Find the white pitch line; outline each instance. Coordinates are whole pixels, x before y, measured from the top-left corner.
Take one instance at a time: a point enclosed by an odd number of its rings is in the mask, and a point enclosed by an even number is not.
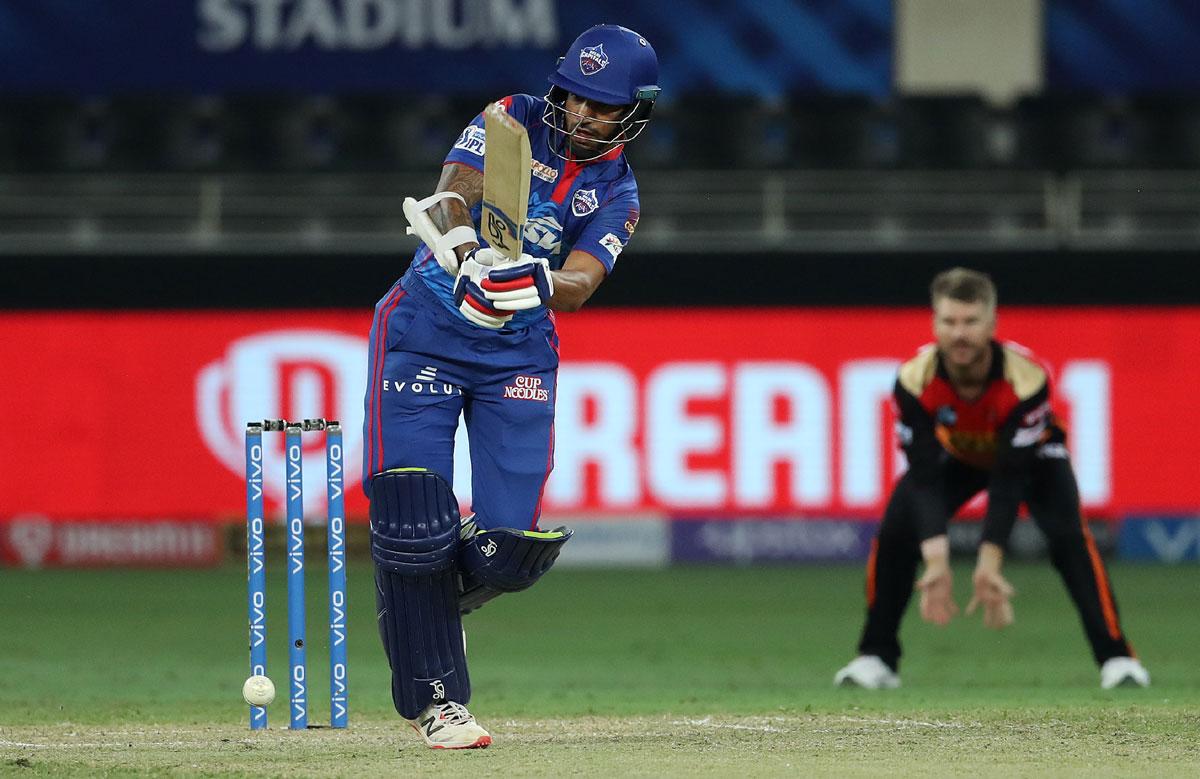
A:
[[[676,720],[671,722],[672,725],[681,725],[700,726],[721,729],[743,730],[759,732],[778,733],[783,733],[792,732],[788,729],[780,728],[769,725],[758,726],[729,723],[712,722],[710,717],[698,720],[694,719]]]
[[[60,743],[35,743],[0,740],[0,747],[39,749],[59,749],[100,748],[128,749],[130,744],[129,739],[118,742],[82,742]],[[196,742],[166,741],[141,742],[135,746],[147,746],[180,748],[196,746]]]
[[[842,721],[868,724],[893,725],[904,727],[922,727],[956,729],[961,729],[966,727],[960,723],[934,721],[930,722],[914,720],[876,718],[859,718],[844,716],[840,718]]]

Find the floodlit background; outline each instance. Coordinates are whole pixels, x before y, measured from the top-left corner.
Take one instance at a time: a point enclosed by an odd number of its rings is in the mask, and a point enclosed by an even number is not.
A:
[[[442,159],[464,125],[487,101],[519,90],[542,94],[556,57],[586,25],[615,18],[647,35],[660,54],[663,93],[648,133],[628,148],[642,191],[642,219],[618,270],[581,315],[561,317],[564,362],[558,400],[557,468],[547,490],[547,516],[581,524],[575,562],[861,559],[873,522],[899,469],[886,400],[897,364],[927,339],[925,287],[936,270],[958,263],[992,272],[1001,288],[1002,335],[1033,347],[1054,366],[1085,502],[1108,549],[1139,558],[1196,559],[1200,532],[1186,519],[1200,507],[1194,468],[1200,405],[1191,402],[1200,336],[1195,253],[1200,237],[1200,12],[1185,2],[780,2],[671,5],[373,0],[206,0],[185,4],[48,1],[0,9],[0,235],[7,414],[33,421],[1,455],[0,558],[11,564],[212,563],[222,552],[210,529],[240,519],[243,422],[260,417],[330,417],[345,421],[350,477],[359,475],[366,337],[372,307],[412,256],[399,200],[432,191]],[[320,522],[320,461],[308,461],[309,512]],[[465,446],[460,446],[457,491],[470,502]],[[366,505],[355,490],[349,512],[361,519]]]
[[[345,422],[349,485],[360,477],[367,335],[373,306],[412,258],[400,200],[431,193],[447,150],[486,102],[520,91],[542,96],[557,58],[588,25],[615,21],[642,32],[658,50],[663,92],[648,130],[626,150],[642,190],[641,220],[614,273],[583,312],[558,317],[563,359],[557,399],[556,467],[545,492],[543,525],[576,529],[556,571],[534,591],[479,612],[476,675],[482,715],[538,717],[543,702],[558,715],[761,712],[811,701],[839,713],[828,679],[852,654],[861,615],[861,569],[892,480],[903,470],[887,401],[898,364],[929,339],[926,286],[937,271],[960,264],[990,272],[1000,288],[1000,336],[1025,344],[1051,363],[1087,517],[1110,566],[1131,636],[1167,699],[1193,698],[1200,683],[1188,658],[1198,634],[1187,606],[1168,619],[1158,606],[1200,591],[1200,437],[1200,7],[1188,0],[776,0],[583,3],[565,0],[20,0],[0,4],[0,361],[7,434],[0,461],[0,622],[21,628],[0,639],[0,665],[18,661],[24,673],[0,683],[0,757],[41,759],[3,734],[7,722],[185,720],[243,727],[238,690],[245,667],[243,426],[248,419],[326,417]],[[1095,672],[1032,522],[1020,522],[1013,540],[1018,617],[1014,638],[932,631],[910,617],[909,686],[972,685],[981,662],[1007,706],[1039,699],[1021,685],[1093,689]],[[389,721],[386,668],[375,641],[361,491],[350,489],[353,717]],[[312,435],[305,454],[311,568],[323,566],[323,442]],[[65,686],[53,672],[99,658],[145,674]],[[524,652],[504,624],[546,635],[544,677],[513,671]],[[310,636],[314,721],[321,706],[321,581],[313,579]],[[709,626],[678,663],[663,658],[664,620],[687,634],[687,613]],[[267,511],[281,516],[282,442],[267,439]],[[978,501],[951,533],[965,563],[978,537]],[[96,654],[43,655],[44,646],[73,647],[72,624],[89,631]],[[539,607],[577,615],[569,631],[530,620]],[[465,438],[458,448],[455,491],[470,504]],[[283,598],[282,547],[272,547],[271,598]],[[986,720],[990,698],[947,699]],[[192,706],[159,691],[194,679]],[[154,624],[136,664],[127,638]],[[270,616],[273,641],[283,638],[282,602]]]

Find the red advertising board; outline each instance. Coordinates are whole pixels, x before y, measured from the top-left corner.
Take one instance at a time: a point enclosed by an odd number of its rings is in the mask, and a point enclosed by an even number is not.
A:
[[[687,310],[594,310],[559,317],[563,361],[557,397],[556,468],[544,495],[546,512],[733,516],[876,516],[902,463],[896,453],[887,398],[898,364],[929,338],[929,315],[925,309]],[[0,359],[6,367],[4,398],[10,439],[0,451],[0,523],[20,516],[118,521],[162,518],[230,520],[245,512],[243,426],[248,419],[324,417],[344,420],[348,486],[360,477],[368,312],[271,311],[148,313],[12,313],[0,315]],[[1199,507],[1200,407],[1191,394],[1200,383],[1200,309],[1009,309],[1001,311],[1000,335],[1030,347],[1053,368],[1084,501],[1093,513],[1119,514],[1132,510],[1193,511]],[[314,434],[306,446],[306,506],[315,517],[323,512],[322,440]],[[277,509],[283,481],[282,440],[267,436],[267,504]],[[352,487],[346,507],[352,518],[365,515],[365,499]],[[466,458],[460,455],[455,490],[469,500]]]

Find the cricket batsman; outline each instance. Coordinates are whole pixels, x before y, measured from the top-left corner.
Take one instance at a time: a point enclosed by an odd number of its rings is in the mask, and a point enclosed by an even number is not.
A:
[[[498,104],[526,130],[532,155],[527,220],[521,233],[523,252],[513,261],[480,237],[486,148],[484,113],[467,125],[447,155],[434,195],[405,203],[405,213],[421,243],[407,272],[376,305],[370,336],[369,380],[365,399],[364,491],[368,495],[380,634],[391,667],[393,704],[431,748],[487,748],[492,739],[467,710],[471,695],[461,615],[500,595],[528,588],[551,567],[571,533],[563,528],[543,532],[539,527],[543,490],[553,466],[558,339],[554,312],[578,310],[604,281],[636,229],[640,210],[638,188],[623,148],[644,130],[659,92],[657,54],[644,36],[618,25],[599,25],[582,32],[559,61],[543,97],[515,93]],[[461,518],[452,487],[453,444],[460,416],[466,421],[472,469],[473,514]]]
[[[835,675],[835,684],[877,689],[899,687],[899,626],[913,592],[919,563],[925,570],[916,583],[923,620],[945,626],[958,611],[953,598],[947,520],[983,489],[988,497],[968,614],[982,606],[984,625],[999,630],[1013,623],[1012,588],[1001,572],[1006,545],[1023,501],[1046,537],[1053,562],[1078,613],[1100,673],[1101,688],[1149,684],[1149,675],[1134,653],[1122,630],[1114,594],[1104,565],[1081,514],[1078,489],[1067,451],[1065,433],[1054,414],[1048,371],[1025,348],[995,340],[997,294],[990,277],[961,267],[936,275],[931,285],[934,342],[901,366],[894,390],[900,441],[910,465],[890,497],[867,563],[867,615],[856,658]]]

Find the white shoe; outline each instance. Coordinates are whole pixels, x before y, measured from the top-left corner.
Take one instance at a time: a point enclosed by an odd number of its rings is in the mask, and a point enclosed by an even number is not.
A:
[[[491,744],[491,735],[478,724],[464,705],[454,702],[445,702],[438,704],[431,704],[415,719],[406,721],[421,735],[428,747],[436,749],[462,749],[485,748]]]
[[[877,656],[871,655],[858,656],[835,675],[834,684],[838,686],[855,686],[870,690],[885,689],[894,689],[900,687],[900,677]]]
[[[1100,671],[1101,687],[1106,690],[1113,689],[1119,686],[1127,686],[1148,687],[1150,683],[1150,677],[1148,672],[1137,658],[1125,656],[1111,658],[1104,662]]]

